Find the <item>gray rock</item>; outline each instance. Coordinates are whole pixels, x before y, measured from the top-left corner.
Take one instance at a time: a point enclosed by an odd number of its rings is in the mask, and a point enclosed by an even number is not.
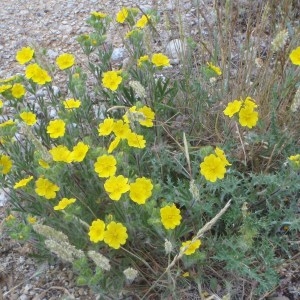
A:
[[[123,60],[126,54],[126,49],[122,47],[118,47],[120,48],[114,48],[113,51],[111,58],[112,61],[118,61]]]
[[[50,59],[54,59],[58,56],[58,52],[50,49],[47,50],[47,55]]]
[[[187,46],[186,42],[181,40],[182,39],[174,39],[169,42],[166,47],[166,53],[169,58],[175,60],[179,60],[185,55],[187,50]]]
[[[59,87],[56,86],[52,86],[52,88],[54,96],[59,96],[60,95],[60,91]]]

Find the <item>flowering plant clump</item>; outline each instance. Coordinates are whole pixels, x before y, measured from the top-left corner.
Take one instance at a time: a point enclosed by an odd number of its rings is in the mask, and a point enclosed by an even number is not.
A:
[[[297,120],[290,124],[291,117],[282,120],[277,114],[295,113],[297,107],[291,101],[299,87],[300,77],[288,60],[297,66],[298,48],[286,53],[293,38],[290,33],[281,46],[278,37],[272,63],[262,70],[257,70],[240,54],[241,65],[248,68],[233,83],[234,71],[225,46],[210,49],[212,45],[217,45],[227,34],[210,34],[211,38],[218,36],[218,41],[201,43],[201,51],[197,51],[193,35],[182,39],[186,44],[178,65],[171,52],[157,43],[157,26],[162,20],[159,13],[143,6],[135,8],[123,7],[113,16],[105,12],[92,11],[87,21],[93,30],[77,38],[88,63],[77,64],[73,53],[61,53],[53,64],[29,46],[17,51],[16,60],[24,70],[21,74],[0,80],[0,178],[2,194],[8,196],[16,210],[8,213],[3,223],[10,235],[23,242],[33,237],[38,249],[52,254],[72,267],[77,276],[77,285],[88,285],[102,298],[118,299],[122,295],[138,299],[157,298],[185,298],[184,292],[192,285],[201,287],[202,283],[216,294],[212,282],[206,282],[220,267],[226,281],[220,283],[222,291],[237,277],[250,286],[254,281],[256,286],[244,287],[256,296],[267,293],[278,284],[277,270],[280,260],[276,255],[282,250],[287,257],[293,257],[295,246],[286,242],[290,235],[294,242],[297,237],[297,197],[300,187],[298,176],[300,161],[297,133],[290,129],[297,126]],[[114,58],[109,32],[113,27],[120,34],[128,55],[128,63],[119,64]],[[263,85],[262,74],[272,74],[272,83]],[[227,102],[234,95],[240,95],[242,90],[253,97],[240,98]],[[220,60],[222,69],[213,63]],[[290,90],[281,94],[281,88]],[[238,298],[244,295],[229,295]]]

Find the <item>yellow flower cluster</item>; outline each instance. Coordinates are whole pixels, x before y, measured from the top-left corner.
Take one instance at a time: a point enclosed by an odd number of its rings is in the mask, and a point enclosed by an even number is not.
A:
[[[82,162],[84,159],[89,149],[88,145],[82,142],[78,142],[73,148],[72,152],[65,146],[64,145],[60,145],[56,146],[49,150],[50,155],[51,154],[53,161],[58,162],[63,162],[67,163],[76,162]]]
[[[292,166],[298,169],[300,168],[300,154],[295,154],[297,155],[292,155],[288,157],[289,160]]]
[[[147,127],[153,127],[154,124],[153,121],[155,117],[155,114],[151,108],[147,106],[143,106],[143,107],[137,109],[137,107],[136,106],[132,106],[125,114],[123,117],[125,123],[129,123],[134,121],[138,121],[140,125]]]
[[[140,178],[137,178],[135,182],[130,184],[128,182],[128,178],[125,178],[123,175],[115,176],[117,168],[117,161],[114,156],[110,155],[103,155],[98,157],[94,165],[94,169],[100,178],[108,178],[104,184],[104,188],[108,195],[111,200],[118,201],[124,193],[130,191],[129,197],[133,201],[139,204],[145,204],[146,200],[152,195],[153,184],[152,186],[151,180],[144,177]]]
[[[136,133],[132,131],[128,123],[130,122],[130,118],[127,112],[124,117],[125,121],[121,120],[115,120],[111,118],[106,118],[103,122],[99,124],[98,130],[99,136],[107,136],[113,133],[115,137],[108,150],[108,154],[109,153],[113,152],[118,145],[121,140],[126,140],[128,145],[131,147],[143,149],[146,145],[146,142],[143,136]],[[153,126],[153,120],[155,116],[154,112],[148,107],[145,106],[140,109],[136,109],[136,107],[131,108],[131,114],[138,113],[144,116],[139,122],[143,126],[149,127]]]
[[[241,126],[251,128],[255,126],[256,126],[258,119],[258,113],[255,109],[257,108],[257,104],[255,102],[251,97],[248,97],[244,100],[236,100],[229,102],[227,106],[223,112],[225,116],[232,117],[236,114],[238,113],[239,118],[239,122]]]
[[[125,244],[128,237],[127,230],[127,229],[122,223],[118,223],[113,221],[106,225],[101,219],[96,219],[98,220],[93,221],[89,229],[88,235],[89,235],[91,241],[95,243],[97,243],[101,241],[104,241],[107,245],[111,247],[111,248],[118,249],[123,245]]]
[[[226,157],[223,150],[217,147],[215,150],[215,154],[211,154],[205,157],[204,160],[200,165],[200,172],[205,178],[207,180],[211,182],[215,182],[218,179],[223,179],[226,172],[226,166],[229,166],[230,164],[226,158]]]
[[[151,58],[151,63],[157,67],[162,68],[160,67],[165,67],[170,66],[170,62],[169,58],[165,55],[161,53],[154,53]],[[149,55],[144,55],[140,57],[139,57],[137,61],[138,68],[139,67],[140,67],[146,62],[150,61],[150,59]]]
[[[47,71],[43,69],[36,63],[29,65],[26,68],[25,72],[25,76],[27,79],[31,79],[34,83],[36,83],[40,85],[43,85],[47,83],[52,81],[52,80]]]

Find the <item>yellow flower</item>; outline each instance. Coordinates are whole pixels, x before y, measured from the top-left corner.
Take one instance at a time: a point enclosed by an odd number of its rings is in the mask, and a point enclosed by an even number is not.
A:
[[[3,127],[5,127],[10,126],[15,124],[15,121],[14,121],[10,119],[2,123],[0,123],[0,128]]]
[[[49,164],[45,161],[46,160],[40,159],[38,162],[41,167],[45,169],[49,169],[50,168]]]
[[[109,154],[113,152],[119,144],[121,140],[121,139],[120,137],[116,137],[110,144],[108,148],[108,151],[107,151]]]
[[[131,128],[130,130],[129,124],[123,122],[123,120],[119,120],[115,122],[114,121],[113,130],[114,134],[118,137],[122,139],[126,139],[129,134],[131,133]]]
[[[131,36],[135,36],[133,35],[140,32],[140,30],[138,29],[134,29],[130,31],[129,31],[125,34],[125,38],[127,39],[131,37]]]
[[[141,56],[138,60],[137,63],[138,67],[142,67],[140,66],[144,63],[143,62],[149,61],[149,56],[147,55],[143,55],[145,56]]]
[[[71,163],[72,161],[72,156],[71,152],[66,146],[60,145],[59,146],[53,147],[53,148],[49,150],[50,155],[51,154],[53,161],[60,162]]]
[[[127,142],[130,147],[140,148],[141,149],[145,148],[146,144],[146,142],[143,136],[144,135],[139,135],[133,132],[130,132],[127,137]]]
[[[97,18],[101,19],[106,17],[108,15],[106,13],[98,12],[95,11],[91,13],[91,15]]]
[[[16,55],[16,59],[20,64],[24,64],[30,61],[32,58],[34,54],[34,50],[32,48],[28,47],[23,47],[22,49],[18,51]]]
[[[47,132],[50,136],[52,138],[56,138],[64,136],[65,132],[65,123],[63,120],[57,119],[58,120],[54,120],[50,121],[48,126],[47,127]]]
[[[130,184],[130,191],[129,195],[130,199],[138,204],[145,204],[146,200],[151,197],[152,193],[153,185],[150,179],[144,178],[146,177],[140,177],[142,178],[137,178],[135,182]]]
[[[240,100],[235,100],[233,101],[228,103],[228,104],[225,110],[223,111],[224,115],[225,115],[231,118],[233,115],[240,111],[242,105],[242,101]]]
[[[103,240],[104,236],[105,228],[105,223],[100,219],[96,219],[98,220],[93,221],[90,227],[89,226],[89,230],[88,234],[90,238],[90,241],[96,243]]]
[[[106,178],[115,175],[117,167],[116,166],[117,162],[114,156],[110,155],[103,155],[97,158],[97,162],[94,165],[95,172],[97,173],[99,177],[104,178]]]
[[[231,165],[227,159],[225,154],[223,150],[217,147],[216,146],[215,152],[216,156],[220,158],[224,164],[225,166],[229,166]]]
[[[139,120],[139,122],[142,126],[149,127],[153,127],[153,121],[155,117],[155,114],[150,107],[146,106],[144,106],[136,111],[142,113],[145,117],[145,119],[143,120]]]
[[[247,97],[244,101],[243,103],[243,107],[246,108],[253,109],[257,108],[257,104],[255,102],[251,97]]]
[[[222,73],[221,69],[217,66],[216,66],[212,63],[211,62],[207,62],[208,67],[212,70],[218,75],[220,75],[218,76],[222,75]]]
[[[17,218],[13,215],[12,214],[8,215],[5,219],[6,222],[8,222],[16,219]]]
[[[221,158],[213,154],[210,154],[204,158],[204,160],[200,165],[200,173],[204,176],[206,180],[213,182],[214,182],[218,179],[223,179],[226,172],[225,164],[224,163]]]
[[[13,97],[18,99],[23,97],[24,96],[26,91],[23,85],[18,83],[15,83],[12,87],[11,92]]]
[[[117,249],[119,249],[121,245],[125,244],[128,237],[127,230],[127,229],[123,224],[112,221],[107,225],[107,229],[104,233],[104,242],[112,248]]]
[[[152,55],[152,57],[151,61],[155,66],[160,67],[168,66],[170,65],[169,58],[165,55],[164,55],[161,53],[156,53]]]
[[[71,54],[67,53],[63,53],[65,54],[62,54],[56,58],[56,63],[60,70],[64,70],[69,68],[73,66],[75,61],[75,57]]]
[[[37,218],[35,217],[29,216],[28,215],[27,220],[30,224],[35,224],[37,220]]]
[[[56,192],[60,190],[60,189],[57,185],[53,183],[49,180],[45,178],[40,177],[36,182],[35,184],[36,184],[35,192],[40,196],[42,196],[46,198],[47,199],[52,199],[56,197]]]
[[[4,107],[3,106],[3,102],[0,98],[0,108]]]
[[[22,179],[16,183],[15,182],[14,189],[22,188],[20,187],[25,187],[33,178],[33,176],[29,176],[29,177]]]
[[[105,181],[104,186],[105,191],[107,192],[111,200],[115,200],[116,201],[120,200],[122,194],[127,192],[129,189],[128,178],[126,178],[122,175],[118,175],[120,176],[112,176]]]
[[[114,123],[114,119],[110,118],[106,118],[103,122],[99,124],[98,130],[99,136],[105,136],[110,135],[113,129]]]
[[[5,174],[9,173],[12,167],[12,162],[9,156],[8,156],[4,154],[0,155],[0,173]]]
[[[35,63],[27,66],[25,72],[25,76],[27,79],[31,79],[34,82],[38,84],[43,85],[48,82],[51,82],[52,80],[46,70],[42,69],[39,65]]]
[[[185,255],[190,255],[192,254],[200,247],[201,243],[200,239],[196,239],[196,240],[192,242],[193,241],[187,241],[182,243],[182,245],[181,249],[183,249],[184,247],[188,247],[187,248],[184,252]]]
[[[82,162],[84,159],[89,149],[89,145],[87,145],[82,142],[78,142],[77,145],[74,146],[71,154],[73,162]]]
[[[292,155],[288,157],[289,160],[294,167],[299,168],[300,166],[300,154],[295,154],[297,155]]]
[[[241,108],[241,109],[239,113],[239,123],[244,127],[252,128],[253,127],[257,124],[258,118],[258,112],[254,111],[253,109],[249,107]]]
[[[133,121],[139,120],[140,116],[144,121],[144,115],[137,112],[136,107],[137,106],[133,106],[129,108],[123,116],[123,119],[125,123],[129,123]]]
[[[31,64],[26,67],[25,72],[25,76],[27,79],[31,79],[39,70],[41,68],[37,65],[39,64],[34,63],[35,64]]]
[[[122,81],[122,77],[120,76],[118,71],[108,71],[103,73],[102,83],[104,87],[109,89],[113,91],[117,90],[117,89],[119,85]]]
[[[72,98],[73,99],[68,99],[64,101],[63,100],[64,108],[66,109],[70,109],[79,108],[81,104],[81,101],[80,100],[76,100]]]
[[[35,114],[31,112],[22,112],[20,115],[21,118],[27,125],[32,126],[37,122],[37,119]]]
[[[143,28],[147,25],[148,21],[149,18],[150,20],[150,16],[143,15],[136,23],[135,26],[138,28]]]
[[[17,76],[12,76],[4,79],[0,79],[0,83],[6,83],[14,80]]]
[[[54,206],[54,210],[63,210],[67,207],[75,202],[77,200],[74,198],[69,198],[71,199],[66,198],[62,198],[59,202],[58,205]]]
[[[298,47],[293,50],[292,51],[289,56],[289,57],[291,61],[294,65],[300,65],[300,46]]]
[[[173,229],[177,226],[180,225],[182,217],[180,213],[180,210],[174,205],[176,204],[171,204],[173,205],[168,205],[160,209],[161,221],[163,225],[166,229]]]
[[[8,84],[4,85],[1,85],[0,88],[0,93],[2,93],[12,88],[12,85]]]
[[[122,24],[122,22],[123,24],[128,16],[128,11],[127,9],[123,7],[117,14],[116,16],[116,20],[117,22]]]

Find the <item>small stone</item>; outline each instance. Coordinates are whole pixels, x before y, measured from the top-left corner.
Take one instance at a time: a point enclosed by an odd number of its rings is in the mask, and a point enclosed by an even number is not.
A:
[[[47,52],[47,54],[50,59],[54,59],[58,56],[58,52],[54,51],[55,50],[48,49]]]
[[[29,299],[27,295],[23,294],[21,296],[20,294],[19,300],[28,300]]]
[[[123,59],[126,53],[126,49],[122,47],[118,48],[114,48],[113,51],[111,58],[112,61],[118,61]]]
[[[80,296],[84,295],[84,289],[82,288],[81,287],[78,291],[78,293]]]
[[[41,89],[36,92],[36,96],[39,97],[43,97],[47,95],[47,92],[45,88],[43,88]]]
[[[187,46],[185,42],[180,39],[174,39],[169,42],[166,47],[166,52],[167,56],[171,59],[180,59],[185,54],[187,50]]]
[[[20,297],[16,294],[11,294],[9,299],[12,300],[18,300],[19,298]]]
[[[32,286],[31,284],[26,284],[23,291],[24,294],[28,294],[29,290],[33,287]]]
[[[60,90],[59,87],[55,86],[52,86],[52,88],[54,96],[58,96],[60,94]]]
[[[147,12],[151,10],[152,9],[151,5],[140,5],[140,7],[143,12]]]

